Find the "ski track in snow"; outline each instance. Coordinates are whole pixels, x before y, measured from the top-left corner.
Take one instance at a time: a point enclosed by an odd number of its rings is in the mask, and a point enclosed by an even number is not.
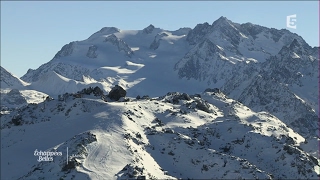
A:
[[[90,178],[95,179],[105,179],[106,177],[113,178],[107,173],[113,170],[112,167],[108,166],[108,164],[112,164],[112,162],[110,158],[111,155],[113,150],[111,145],[115,142],[112,141],[112,133],[109,134],[101,132],[96,132],[98,133],[95,133],[97,137],[97,142],[90,144],[91,148],[93,145],[93,147],[88,153],[88,155],[84,161],[82,166],[80,167],[82,168],[84,172],[89,174]],[[79,171],[83,171],[80,168]],[[100,173],[95,173],[98,172]]]

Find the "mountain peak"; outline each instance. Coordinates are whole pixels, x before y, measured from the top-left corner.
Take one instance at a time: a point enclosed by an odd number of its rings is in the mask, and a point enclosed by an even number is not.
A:
[[[230,20],[223,16],[220,17],[220,18],[213,22],[212,26],[214,26],[220,24],[228,24],[232,23]]]
[[[90,39],[103,35],[107,35],[115,33],[120,32],[120,29],[119,29],[115,27],[103,27],[102,29],[91,35],[88,39]]]
[[[212,27],[206,22],[202,24],[197,24],[194,29],[190,30],[187,36],[187,41],[192,45],[197,44],[195,43],[201,42],[210,29]]]
[[[226,17],[222,16],[217,20],[228,20]]]
[[[118,32],[120,32],[120,29],[119,29],[115,27],[106,27],[102,28],[99,32],[98,30],[98,33],[106,33],[110,34]]]
[[[1,86],[0,87],[2,88],[6,88],[21,87],[25,85],[27,85],[27,83],[26,83],[14,75],[10,72],[5,69],[4,67],[0,66],[0,82]]]
[[[143,32],[147,34],[153,33],[151,32],[153,31],[155,27],[151,24],[149,26],[143,29]]]

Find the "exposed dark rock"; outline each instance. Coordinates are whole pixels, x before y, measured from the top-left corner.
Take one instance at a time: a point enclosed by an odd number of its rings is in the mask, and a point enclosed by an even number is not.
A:
[[[123,172],[122,178],[121,178],[122,180],[125,176],[126,177],[137,179],[139,178],[145,179],[145,176],[143,175],[144,173],[144,169],[145,171],[144,167],[141,167],[135,166],[131,164],[128,164],[120,171]],[[126,179],[128,178],[124,178]]]
[[[160,47],[160,42],[164,36],[165,37],[169,35],[166,33],[160,33],[162,34],[157,34],[154,40],[150,46],[150,49],[154,50],[158,49],[159,45]]]
[[[145,95],[140,99],[144,99],[149,100],[150,99],[149,95]]]
[[[203,171],[208,171],[209,170],[208,166],[204,164],[201,169]]]
[[[196,108],[198,108],[200,110],[204,111],[208,113],[210,113],[213,111],[209,109],[211,108],[210,107],[209,104],[205,101],[201,99],[202,100],[197,100],[196,98],[195,102],[196,100]]]
[[[87,88],[85,88],[80,91],[77,92],[80,94],[84,94],[89,95],[93,92],[93,88],[91,87]]]
[[[11,120],[14,125],[19,126],[17,125],[22,125],[23,122],[22,117],[20,114],[16,114],[18,115],[13,116],[12,120]]]
[[[140,133],[138,133],[140,132],[136,133],[136,138],[137,138],[141,139],[142,137]]]
[[[97,85],[93,90],[93,94],[96,96],[102,96],[103,94],[103,90],[101,90]]]
[[[199,94],[195,94],[190,96],[192,98],[196,97],[201,98],[201,95]]]
[[[54,100],[52,97],[48,96],[47,96],[45,100],[45,101],[49,101]]]
[[[154,123],[155,121],[158,125],[159,126],[164,126],[164,124],[159,118],[155,118]]]
[[[146,176],[139,176],[138,175],[137,180],[146,180]]]
[[[101,98],[103,101],[108,102],[107,97],[106,95],[102,95]]]
[[[110,35],[106,37],[105,42],[109,42],[118,48],[119,52],[123,52],[126,56],[130,57],[135,53],[132,50],[128,45],[128,44],[121,39],[117,38],[118,37],[113,34]]]
[[[165,129],[164,130],[165,133],[173,134],[175,132],[171,129],[167,128]]]
[[[299,151],[295,148],[288,145],[284,145],[283,150],[285,150],[288,154],[292,155],[293,153],[298,154],[299,154]]]
[[[82,98],[82,94],[78,93],[72,95],[74,96],[72,97],[77,98]]]
[[[117,85],[114,85],[116,86],[112,88],[108,95],[109,98],[113,100],[118,101],[121,97],[125,97],[126,96],[126,92],[121,86]]]
[[[202,23],[204,24],[197,24],[196,26],[192,31],[191,29],[187,35],[187,39],[186,40],[190,43],[188,44],[193,45],[203,40],[205,36],[208,32],[211,26],[207,23]]]
[[[75,47],[75,42],[71,42],[68,44],[64,45],[61,49],[54,57],[55,58],[59,58],[67,56],[69,56],[73,53],[74,45]]]
[[[208,92],[221,93],[220,89],[216,88],[210,89],[212,88],[208,88],[203,92]]]
[[[173,151],[169,151],[171,152],[168,152],[168,155],[174,156],[175,154],[174,155]]]
[[[223,150],[224,153],[226,153],[230,151],[231,147],[231,146],[232,145],[229,144],[225,145],[226,146],[219,148],[222,150]]]
[[[97,58],[97,56],[98,56],[96,52],[98,48],[96,47],[98,46],[93,45],[91,46],[90,46],[86,55],[87,57],[92,58]]]
[[[73,169],[75,169],[75,167],[80,165],[80,161],[79,163],[76,159],[73,159],[67,163],[62,169],[62,171],[67,171]]]
[[[169,92],[168,91],[167,96],[170,96],[168,102],[175,104],[179,103],[179,100],[189,100],[187,101],[191,100],[190,96],[188,94],[184,93],[180,94],[182,93],[176,92]]]
[[[148,34],[152,33],[152,31],[153,31],[155,27],[151,24],[149,26],[143,29],[143,33]]]
[[[188,94],[184,93],[183,94],[179,94],[174,96],[172,100],[173,103],[175,104],[179,103],[179,100],[191,100],[190,96]]]

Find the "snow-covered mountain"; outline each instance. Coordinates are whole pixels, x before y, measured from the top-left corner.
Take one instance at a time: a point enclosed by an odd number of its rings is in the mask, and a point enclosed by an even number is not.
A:
[[[71,42],[62,47],[52,59],[35,70],[29,69],[25,75],[19,79],[1,67],[1,159],[2,179],[28,179],[53,177],[64,179],[117,179],[134,178],[161,179],[182,178],[273,179],[313,179],[319,177],[319,152],[318,89],[319,47],[311,47],[298,35],[287,30],[278,30],[248,23],[239,24],[222,17],[211,24],[207,23],[199,24],[192,28],[181,28],[175,31],[169,31],[150,25],[142,30],[121,30],[115,27],[106,27],[95,33],[85,40]],[[96,87],[106,94],[116,85],[122,86],[128,98],[122,98],[118,101],[111,100],[109,96],[97,96],[89,95],[91,90],[80,90],[90,87]],[[32,152],[36,150],[63,152],[61,156],[54,156],[54,162],[37,162]],[[67,160],[67,151],[76,156]],[[20,155],[14,155],[16,159],[11,159],[13,150]],[[19,173],[15,173],[12,169],[20,169]]]
[[[0,79],[1,87],[2,89],[7,88],[20,88],[28,84],[28,83],[25,82],[11,73],[6,70],[6,69],[1,66],[0,67]]]
[[[216,89],[192,96],[184,93],[168,93],[164,96],[152,98],[132,99],[126,102],[106,102],[92,95],[87,95],[82,98],[67,97],[62,100],[48,100],[39,104],[31,104],[2,117],[1,136],[2,159],[1,163],[2,171],[1,179],[25,179],[44,178],[81,179],[85,178],[96,179],[156,178],[161,179],[168,178],[172,179],[179,178],[204,178],[233,179],[237,178],[280,179],[313,179],[317,177],[319,162],[309,151],[306,139],[294,131],[279,119],[267,112],[256,112],[240,103],[229,98]],[[45,161],[37,162],[39,156],[35,155],[35,151],[61,152],[60,156],[52,156],[52,161]],[[14,150],[15,156],[7,156]]]
[[[108,27],[104,28],[90,36],[87,40],[72,42],[64,46],[54,57],[51,61],[41,66],[36,70],[30,70],[21,78],[28,82],[36,82],[32,89],[44,91],[52,96],[62,93],[81,89],[85,76],[101,86],[105,91],[109,91],[112,85],[119,84],[129,91],[128,95],[134,97],[140,94],[145,94],[156,96],[171,91],[183,91],[189,93],[199,92],[208,87],[217,87],[231,97],[242,102],[246,105],[257,110],[262,110],[277,114],[278,118],[282,119],[296,128],[300,128],[299,132],[310,133],[314,136],[318,125],[317,116],[318,112],[317,89],[319,60],[316,48],[312,48],[298,35],[286,30],[278,30],[248,23],[242,24],[235,23],[222,16],[210,25],[206,23],[197,25],[194,29],[183,28],[176,31],[168,31],[157,28],[151,25],[142,30],[131,31]],[[53,70],[62,79],[68,78],[72,81],[65,81],[61,85],[50,87],[44,82],[42,77],[51,76]],[[279,93],[271,94],[271,89],[280,89]],[[311,122],[303,125],[304,129],[298,127],[306,121]],[[296,104],[293,106],[283,106],[283,104]],[[55,82],[56,80],[50,80],[46,82]]]

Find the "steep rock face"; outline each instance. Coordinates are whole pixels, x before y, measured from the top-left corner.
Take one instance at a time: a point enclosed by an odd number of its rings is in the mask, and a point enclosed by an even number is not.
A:
[[[180,78],[185,77],[188,79],[192,78],[198,80],[203,81],[207,80],[208,85],[212,82],[216,83],[218,79],[223,79],[223,73],[225,69],[230,69],[230,66],[233,66],[232,62],[226,60],[226,55],[224,51],[216,45],[207,39],[201,43],[196,46],[183,57],[179,62],[175,64],[175,70],[177,70]]]
[[[239,97],[239,101],[256,111],[266,111],[276,116],[280,119],[286,124],[293,129],[305,137],[316,136],[317,125],[317,116],[312,108],[288,89],[288,87],[282,84],[275,80],[272,76],[262,75],[258,75],[253,78],[251,82],[243,91]]]
[[[314,98],[318,96],[318,75],[319,59],[318,55],[313,54],[312,49],[302,45],[298,40],[294,40],[291,44],[282,48],[278,55],[271,57],[269,61],[263,64],[265,73],[272,77],[279,82],[287,85],[291,91],[304,100],[314,110],[318,113],[318,101]]]
[[[107,35],[115,33],[120,32],[120,29],[119,29],[115,27],[105,27],[103,28],[97,32],[91,35],[88,39],[90,40],[94,40],[98,38],[99,38],[99,36],[103,35]]]
[[[53,57],[56,58],[62,58],[60,57],[70,56],[73,52],[74,49],[76,45],[76,42],[71,42],[68,44],[64,45],[60,51]]]
[[[248,35],[249,35],[254,39],[259,38],[256,36],[264,31],[267,31],[268,29],[268,28],[257,25],[255,25],[251,23],[245,23],[240,25],[242,29],[244,29],[245,34]],[[273,40],[278,41],[283,34],[279,33],[276,36],[277,38]],[[276,32],[278,32],[277,30]]]
[[[122,40],[118,38],[113,34],[105,38],[105,42],[109,42],[116,46],[118,48],[119,52],[123,52],[126,56],[130,57],[134,54],[131,48]]]
[[[284,46],[276,56],[271,57],[269,61],[265,63],[265,71],[270,75],[272,74],[275,79],[280,82],[287,84],[295,84],[299,86],[303,86],[303,79],[308,78],[306,79],[310,79],[313,77],[317,76],[318,60],[314,57],[309,55],[299,42],[295,38],[289,46]]]
[[[257,111],[266,111],[275,115],[293,129],[306,137],[318,135],[317,130],[318,123],[317,122],[318,103],[314,97],[318,97],[317,88],[317,74],[316,68],[318,67],[319,59],[310,55],[295,38],[288,46],[284,46],[277,55],[270,57],[266,62],[258,64],[255,66],[247,66],[241,69],[247,69],[244,71],[234,72],[230,79],[222,86],[222,91],[229,95],[233,98],[238,100]]]
[[[143,29],[143,33],[148,34],[152,33],[155,27],[151,24],[149,26]]]
[[[180,78],[194,79],[206,82],[217,87],[221,87],[223,92],[240,101],[250,107],[260,111],[264,110],[273,113],[297,131],[307,137],[316,135],[317,119],[317,111],[318,103],[315,97],[318,97],[317,88],[317,71],[319,60],[316,48],[311,48],[301,37],[286,30],[279,30],[267,28],[249,23],[239,25],[221,17],[210,26],[197,26],[194,30],[189,33],[191,37],[196,37],[201,42],[197,44],[195,42],[194,48],[185,55],[174,67]],[[193,34],[195,29],[202,29],[203,31],[198,30],[199,34]],[[218,80],[224,80],[222,87]],[[201,44],[207,44],[207,46],[201,46]],[[287,105],[282,105],[289,102],[291,102]]]
[[[189,43],[190,45],[194,45],[198,43],[203,41],[204,38],[208,32],[211,26],[207,23],[202,23],[204,24],[198,24],[194,29],[190,30],[187,36],[187,39],[186,39]]]
[[[96,51],[97,51],[98,47],[94,45],[93,45],[91,46],[90,46],[86,55],[87,57],[92,58],[97,58],[98,55]]]
[[[172,32],[172,34],[182,36],[180,35],[184,35],[188,36],[188,33],[193,29],[186,27],[182,28],[180,28],[177,30]]]
[[[243,36],[238,28],[239,26],[239,24],[234,23],[224,17],[220,17],[219,19],[214,22],[213,22],[209,38],[215,42],[218,41],[216,42],[222,43],[217,45],[224,45],[224,48],[228,48],[236,53],[240,53],[236,51],[238,46],[240,42],[241,36]]]
[[[163,37],[167,37],[169,35],[166,33],[160,33],[162,34],[157,34],[155,37],[153,42],[152,43],[151,42],[150,49],[154,50],[158,49],[158,48],[160,45],[160,41],[161,41]]]

